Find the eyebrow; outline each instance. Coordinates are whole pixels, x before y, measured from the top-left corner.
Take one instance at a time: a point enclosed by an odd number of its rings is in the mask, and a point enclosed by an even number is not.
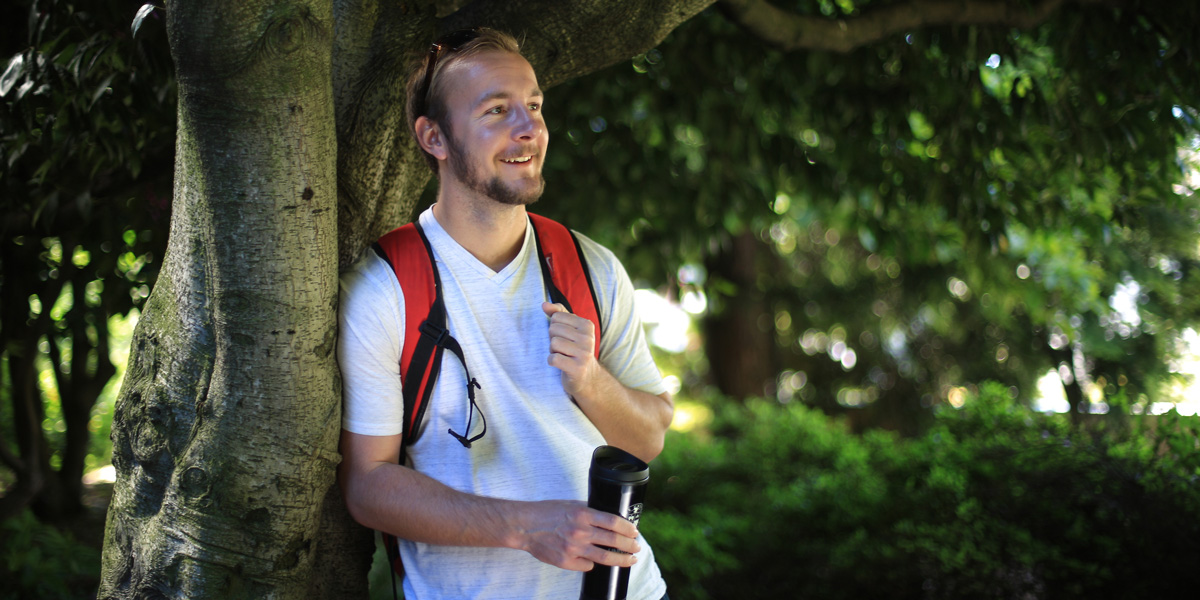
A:
[[[506,100],[512,97],[510,93],[502,91],[494,91],[483,94],[476,102],[475,105],[477,107],[490,101],[500,99]],[[539,86],[532,89],[528,95],[531,97],[544,97],[544,94]]]

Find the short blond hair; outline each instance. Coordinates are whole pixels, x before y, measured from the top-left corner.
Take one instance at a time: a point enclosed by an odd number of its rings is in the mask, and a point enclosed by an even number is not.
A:
[[[503,51],[522,56],[519,43],[514,37],[501,31],[489,28],[472,29],[478,35],[457,48],[442,50],[436,60],[427,90],[425,86],[429,57],[425,52],[411,61],[406,88],[406,111],[410,133],[416,138],[415,122],[421,115],[435,122],[449,134],[450,128],[440,75],[448,66],[486,51]],[[433,173],[438,175],[438,160],[418,145]]]

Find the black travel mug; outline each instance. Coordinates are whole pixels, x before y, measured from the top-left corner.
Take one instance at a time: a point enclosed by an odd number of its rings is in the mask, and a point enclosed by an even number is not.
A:
[[[589,475],[588,507],[620,516],[630,521],[636,526],[640,518],[649,477],[649,465],[631,454],[614,446],[601,446],[596,448],[593,454]],[[596,564],[592,570],[584,574],[580,600],[624,600],[627,594],[630,568],[620,568]]]

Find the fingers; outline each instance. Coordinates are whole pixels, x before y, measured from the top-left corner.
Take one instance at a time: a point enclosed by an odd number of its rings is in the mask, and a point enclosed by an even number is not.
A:
[[[594,527],[591,531],[580,530],[575,552],[580,563],[576,566],[582,566],[584,570],[590,570],[593,564],[599,564],[618,567],[629,567],[637,562],[636,554],[641,551],[641,547],[636,538],[620,535],[612,531]]]
[[[571,566],[567,567],[569,570],[588,571],[598,564],[615,567],[631,567],[638,562],[636,552],[630,552],[618,551],[609,546],[587,545],[580,547],[580,555],[571,561]]]
[[[610,548],[627,553],[636,553],[640,551],[640,546],[637,541],[638,532],[635,526],[629,521],[619,516],[591,509],[587,509],[593,520],[592,524],[597,530],[595,538],[591,543]]]
[[[561,305],[544,303],[543,308],[550,318],[549,333],[552,346],[550,351],[574,356],[580,353],[586,354],[592,352],[592,347],[595,342],[595,324],[589,320],[572,314],[562,309]]]
[[[541,307],[549,319],[549,355],[547,359],[548,365],[561,371],[564,389],[574,400],[577,394],[591,388],[597,374],[598,364],[595,360],[596,335],[594,322],[570,313],[560,304],[544,302]]]
[[[560,313],[551,319],[549,331],[551,337],[559,337],[576,342],[594,341],[594,322],[566,313]]]
[[[580,342],[572,341],[562,337],[552,337],[550,341],[550,352],[547,358],[547,364],[561,371],[563,376],[563,384],[568,394],[573,394],[583,388],[587,388],[597,364],[591,351],[593,342]]]
[[[595,324],[589,320],[567,312],[561,304],[552,304],[547,302],[541,305],[550,320],[549,330],[550,350],[549,364],[574,376],[587,365],[580,361],[593,354],[595,342]]]
[[[589,354],[591,349],[587,344],[588,339],[578,339],[566,336],[556,336],[552,335],[550,339],[550,350],[551,354],[559,354],[575,358],[580,358]]]
[[[578,557],[555,566],[568,570],[585,572],[593,569],[597,564],[615,567],[631,567],[638,562],[636,555],[611,551],[596,546],[592,546],[587,556]],[[549,561],[544,561],[550,564],[555,564]]]
[[[635,554],[641,550],[635,526],[625,519],[581,506],[577,503],[549,501],[535,504],[535,520],[542,522],[526,532],[528,538],[522,547],[543,562],[569,570],[588,571],[596,564],[620,567],[628,567],[637,562]]]
[[[579,558],[587,563],[586,568],[580,569],[586,571],[590,570],[597,564],[615,567],[631,567],[638,562],[635,554],[612,551],[598,546],[592,546],[588,556]]]
[[[574,331],[585,334],[590,335],[594,334],[594,324],[591,320],[581,317],[569,312],[560,304],[552,304],[547,302],[543,302],[542,307],[543,311],[550,319],[552,329],[556,327],[561,330],[568,331]]]

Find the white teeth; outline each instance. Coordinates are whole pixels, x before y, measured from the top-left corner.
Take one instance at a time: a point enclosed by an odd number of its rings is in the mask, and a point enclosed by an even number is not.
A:
[[[512,163],[524,163],[530,161],[532,158],[532,156],[527,156],[523,157],[509,159],[503,159],[502,158],[503,162]]]

